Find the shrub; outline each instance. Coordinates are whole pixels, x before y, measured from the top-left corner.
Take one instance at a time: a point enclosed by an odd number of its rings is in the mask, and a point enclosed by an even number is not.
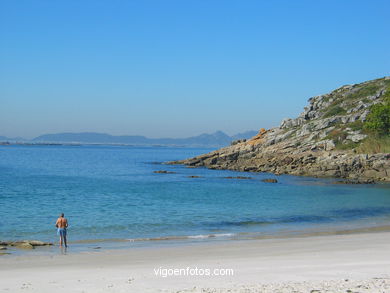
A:
[[[359,144],[360,143],[350,142],[345,144],[343,143],[336,144],[336,149],[341,150],[348,150],[356,148]]]
[[[349,100],[354,100],[358,99],[360,100],[368,96],[374,95],[381,87],[382,86],[378,83],[373,83],[371,84],[363,85],[363,86],[353,93],[347,96],[346,98]]]
[[[385,104],[390,104],[390,85],[386,90],[386,91],[383,95],[383,100]]]
[[[385,104],[376,104],[370,107],[370,112],[367,117],[367,119],[364,125],[365,129],[374,133],[378,135],[390,135],[390,103],[386,102]]]
[[[348,127],[355,131],[360,130],[362,130],[364,125],[362,121],[361,120],[357,120],[354,122],[350,122],[352,123],[347,124],[347,128]]]
[[[326,138],[329,139],[333,140],[335,143],[337,145],[343,142],[346,138],[348,134],[347,133],[343,131],[338,129],[334,129],[328,134]]]
[[[355,150],[359,153],[369,154],[380,153],[390,153],[390,136],[384,136],[380,137],[371,134],[364,140],[361,143]]]
[[[346,110],[340,106],[339,105],[335,105],[330,107],[329,107],[327,112],[324,115],[325,118],[337,115],[342,115],[346,113]]]
[[[345,131],[347,132],[351,130],[355,131],[362,130],[363,130],[364,123],[360,120],[356,120],[355,122],[343,123],[340,121],[333,124],[331,125],[334,126],[336,130],[337,129],[341,131]]]

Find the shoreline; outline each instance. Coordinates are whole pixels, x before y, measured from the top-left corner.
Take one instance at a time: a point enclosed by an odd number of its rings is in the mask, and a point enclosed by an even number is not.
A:
[[[335,174],[326,174],[310,173],[306,173],[302,171],[298,172],[277,172],[270,170],[258,170],[254,167],[249,168],[235,165],[223,167],[210,165],[205,165],[203,162],[197,165],[192,162],[200,157],[199,161],[204,157],[209,158],[209,153],[192,158],[181,160],[164,162],[163,164],[169,165],[173,165],[184,166],[188,168],[205,168],[211,170],[221,170],[237,172],[249,174],[269,174],[277,178],[282,175],[293,176],[305,178],[320,179],[329,180],[333,181],[329,184],[352,185],[390,185],[390,178],[385,178],[380,180],[362,176],[348,177]],[[388,155],[379,153],[380,154],[364,154],[367,155],[373,156],[376,155]],[[213,154],[218,152],[218,150],[210,152]],[[220,149],[223,150],[229,147],[225,147]]]
[[[388,244],[390,240],[390,232],[377,232],[371,233],[360,233],[272,239],[256,239],[249,241],[204,242],[200,245],[167,246],[163,247],[137,247],[132,249],[88,251],[63,255],[36,255],[5,257],[0,258],[0,273],[3,277],[0,287],[0,291],[23,292],[27,289],[31,292],[72,292],[76,291],[85,292],[225,292],[237,292],[246,288],[252,292],[273,292],[271,288],[304,288],[301,292],[307,292],[325,286],[357,286],[361,284],[368,286],[383,286],[390,291],[390,255]],[[155,274],[154,269],[186,268],[233,269],[235,274],[231,276],[173,276],[163,277]]]
[[[333,230],[313,231],[315,228],[292,232],[288,231],[284,233],[262,235],[262,232],[221,233],[193,235],[187,236],[166,236],[151,238],[146,238],[124,239],[119,238],[107,239],[89,239],[68,241],[71,253],[74,254],[86,253],[97,250],[104,251],[124,251],[134,249],[158,249],[166,247],[181,247],[214,244],[216,245],[235,242],[245,242],[267,240],[281,240],[332,236],[343,235],[370,234],[390,232],[390,225],[380,225],[382,226],[362,227],[347,229]],[[25,249],[14,246],[6,246],[8,249],[0,251],[0,260],[5,257],[9,258],[39,255],[46,255],[50,256],[55,255],[60,247],[56,241],[48,245],[36,246],[32,249]],[[27,241],[37,241],[35,240],[24,240]]]

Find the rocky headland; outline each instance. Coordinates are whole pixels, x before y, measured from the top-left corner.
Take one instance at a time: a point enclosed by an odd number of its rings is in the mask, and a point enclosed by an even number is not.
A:
[[[261,129],[258,134],[250,139],[234,141],[230,146],[196,157],[179,161],[169,162],[169,164],[183,164],[194,167],[206,167],[212,169],[224,169],[240,171],[261,172],[268,172],[276,174],[287,174],[304,176],[345,178],[345,182],[366,183],[377,181],[390,181],[390,145],[388,124],[390,119],[388,108],[380,113],[380,119],[384,120],[380,135],[371,129],[376,127],[377,117],[372,117],[371,112],[377,111],[378,105],[385,107],[390,107],[390,77],[383,78],[352,85],[345,85],[327,94],[313,97],[308,100],[309,104],[297,118],[293,119],[288,118],[283,120],[279,126],[271,129]]]

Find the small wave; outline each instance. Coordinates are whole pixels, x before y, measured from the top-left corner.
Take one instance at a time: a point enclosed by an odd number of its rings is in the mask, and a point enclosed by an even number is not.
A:
[[[225,221],[214,223],[206,223],[207,228],[208,227],[242,227],[259,226],[263,226],[275,224],[303,223],[321,223],[330,222],[334,220],[334,216],[330,215],[330,216],[305,215],[302,216],[296,215],[298,216],[291,216],[279,217],[264,219],[246,219],[239,221]]]
[[[390,207],[368,207],[366,208],[349,208],[332,210],[323,215],[288,215],[280,217],[260,218],[246,218],[236,221],[209,222],[204,224],[207,228],[214,227],[241,227],[243,228],[253,226],[261,226],[277,224],[311,223],[328,223],[342,221],[354,220],[374,217],[390,215]]]
[[[141,238],[136,238],[126,239],[127,241],[134,242],[153,241],[157,241],[176,240],[197,239],[217,238],[218,237],[232,237],[236,235],[237,234],[231,233],[222,233],[218,234],[203,234],[184,236],[169,236],[161,237]]]
[[[218,224],[218,225],[227,226],[243,226],[260,225],[267,225],[275,223],[275,221],[265,221],[249,220],[246,220],[242,221],[225,221]]]
[[[343,219],[347,219],[352,218],[350,219],[369,217],[381,216],[390,214],[390,208],[388,207],[369,207],[365,208],[352,208],[346,209],[348,208],[340,209],[334,211],[335,217]]]
[[[224,237],[231,237],[235,235],[234,233],[223,233],[219,234],[204,234],[189,236],[187,236],[187,238],[192,239],[198,239],[207,238]]]

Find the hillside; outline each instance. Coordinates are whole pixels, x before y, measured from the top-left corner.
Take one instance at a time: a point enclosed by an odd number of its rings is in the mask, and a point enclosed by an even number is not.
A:
[[[175,164],[185,164],[191,166],[203,166],[213,169],[226,169],[242,171],[263,172],[270,172],[276,174],[286,174],[321,177],[337,177],[350,179],[357,182],[390,181],[390,142],[389,138],[390,108],[390,76],[358,84],[342,86],[330,93],[310,98],[309,104],[296,119],[284,119],[278,127],[267,130],[263,129],[255,136],[248,140],[237,140],[232,145],[204,155],[189,159],[170,163]]]

